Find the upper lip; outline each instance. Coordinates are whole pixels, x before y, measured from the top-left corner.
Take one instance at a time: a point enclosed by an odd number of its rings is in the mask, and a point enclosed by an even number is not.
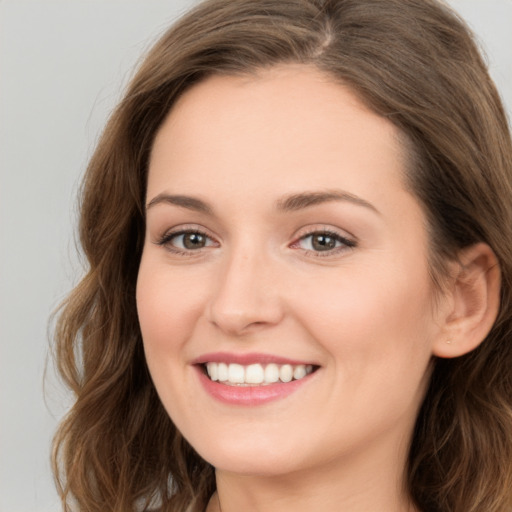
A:
[[[272,363],[282,365],[286,364],[295,365],[305,365],[309,364],[317,366],[314,362],[297,360],[275,355],[262,353],[249,353],[241,354],[226,352],[215,352],[201,355],[192,361],[192,364],[204,364],[209,362],[213,362],[231,364],[231,363],[243,365],[258,364],[268,364]]]

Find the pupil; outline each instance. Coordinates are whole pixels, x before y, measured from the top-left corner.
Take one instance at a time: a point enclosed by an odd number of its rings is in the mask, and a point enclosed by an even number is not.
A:
[[[326,235],[317,235],[313,237],[312,244],[314,249],[320,251],[324,251],[329,250],[335,248],[336,241],[333,237]]]
[[[205,246],[205,237],[198,233],[189,233],[184,235],[183,239],[183,243],[186,249],[194,249],[201,248]]]

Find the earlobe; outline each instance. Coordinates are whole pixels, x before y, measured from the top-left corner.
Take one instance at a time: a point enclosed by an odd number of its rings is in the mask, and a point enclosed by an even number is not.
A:
[[[433,351],[434,355],[444,358],[453,358],[466,354],[479,346],[490,331],[498,315],[500,302],[500,288],[501,278],[499,264],[493,251],[487,244],[479,243],[463,250],[460,254],[453,278],[453,284],[450,291],[449,310],[444,318],[442,333],[434,344]]]

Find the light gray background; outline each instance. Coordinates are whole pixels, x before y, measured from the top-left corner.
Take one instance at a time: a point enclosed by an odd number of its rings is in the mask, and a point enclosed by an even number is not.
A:
[[[48,463],[51,434],[70,399],[49,369],[46,386],[47,401],[43,397],[43,374],[48,348],[47,325],[49,315],[81,274],[73,238],[76,217],[74,203],[79,180],[102,127],[139,56],[170,22],[195,2],[191,0],[4,0],[0,0],[0,474],[0,512],[43,512],[60,510]],[[512,111],[512,0],[450,0],[451,4],[466,18],[480,37],[488,55],[492,74],[511,113]]]

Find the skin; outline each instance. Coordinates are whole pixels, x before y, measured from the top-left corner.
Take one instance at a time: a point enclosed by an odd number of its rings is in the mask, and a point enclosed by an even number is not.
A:
[[[453,297],[447,293],[434,302],[434,289],[428,271],[428,242],[424,212],[404,184],[405,159],[394,126],[367,109],[352,92],[314,69],[302,65],[285,65],[248,76],[209,78],[186,92],[178,101],[157,134],[150,161],[147,195],[147,231],[137,286],[138,311],[148,366],[160,397],[173,422],[202,457],[215,466],[218,492],[211,500],[208,511],[293,511],[395,512],[415,510],[404,490],[403,473],[414,422],[428,383],[431,358],[437,347],[455,339],[446,326],[455,311]],[[202,387],[192,361],[203,354],[220,351],[239,354],[258,352],[314,363],[320,367],[307,384],[284,399],[252,407],[225,404],[213,399]],[[289,195],[340,190],[361,200],[332,199],[288,211],[278,207]],[[311,233],[327,231],[349,240],[352,247],[337,241],[334,251],[318,251],[312,245]],[[207,245],[198,249],[184,249],[182,236],[161,238],[184,229],[203,231]],[[179,205],[156,199],[164,194],[188,196],[208,204],[208,211],[198,210],[192,202]]]

